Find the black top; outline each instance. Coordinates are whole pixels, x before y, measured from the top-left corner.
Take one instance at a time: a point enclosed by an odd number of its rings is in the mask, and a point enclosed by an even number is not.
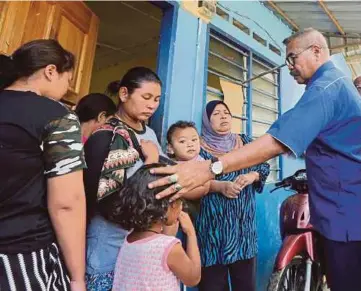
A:
[[[85,165],[82,150],[80,125],[76,116],[60,103],[50,99],[31,92],[23,92],[6,90],[0,93],[0,158],[1,162],[0,173],[0,253],[14,253],[31,251],[45,247],[55,240],[54,235],[47,208],[47,179],[82,169]]]
[[[87,204],[87,218],[89,222],[94,215],[97,209],[97,197],[99,182],[104,162],[109,152],[109,147],[113,134],[109,131],[102,131],[91,135],[87,141],[84,146],[85,160],[86,158],[87,168],[84,172],[84,184],[86,196]]]

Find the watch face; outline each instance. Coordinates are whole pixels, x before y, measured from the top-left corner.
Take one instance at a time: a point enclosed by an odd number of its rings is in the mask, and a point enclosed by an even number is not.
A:
[[[222,173],[223,171],[223,166],[221,162],[219,161],[215,162],[212,165],[212,172],[216,175],[218,175]]]

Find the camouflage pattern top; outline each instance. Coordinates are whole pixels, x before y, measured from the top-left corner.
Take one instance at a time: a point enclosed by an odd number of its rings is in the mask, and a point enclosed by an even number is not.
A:
[[[48,123],[45,127],[43,138],[43,147],[45,167],[45,173],[48,178],[65,174],[84,168],[84,164],[83,145],[80,139],[80,125],[77,116],[73,113],[68,112],[65,116],[56,118]]]
[[[1,162],[0,179],[0,253],[16,253],[29,252],[46,247],[56,240],[49,217],[47,206],[47,179],[77,171],[85,168],[81,138],[80,126],[76,116],[60,103],[50,99],[31,92],[25,92],[5,90],[0,93],[0,158]]]

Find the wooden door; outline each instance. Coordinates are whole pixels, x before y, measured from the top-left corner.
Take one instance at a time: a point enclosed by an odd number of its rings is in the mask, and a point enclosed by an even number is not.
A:
[[[91,75],[95,52],[99,21],[98,17],[86,6],[84,2],[52,1],[21,1],[10,2],[0,2],[0,53],[10,54],[18,47],[22,44],[34,39],[45,38],[53,38],[58,40],[64,48],[72,52],[76,58],[76,65],[74,71],[74,75],[69,94],[65,97],[66,101],[74,104],[89,91]]]

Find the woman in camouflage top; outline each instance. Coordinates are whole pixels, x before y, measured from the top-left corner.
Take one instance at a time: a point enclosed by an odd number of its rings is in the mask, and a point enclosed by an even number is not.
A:
[[[0,55],[0,158],[1,162],[0,189],[0,290],[73,290],[85,291],[84,273],[85,265],[85,199],[82,179],[84,164],[80,127],[77,117],[58,101],[67,93],[74,66],[74,56],[64,49],[54,40],[35,40],[22,46],[10,56]]]

